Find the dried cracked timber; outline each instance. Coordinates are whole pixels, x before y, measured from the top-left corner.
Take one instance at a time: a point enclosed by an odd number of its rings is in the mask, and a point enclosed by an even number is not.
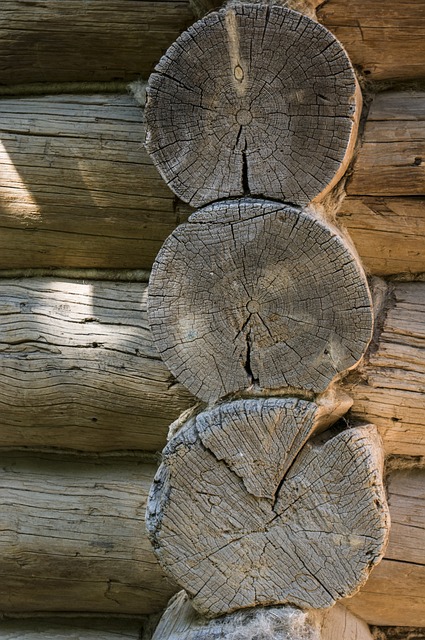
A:
[[[345,170],[355,140],[360,99],[353,70],[344,49],[326,28],[305,16],[286,8],[242,4],[208,14],[182,34],[161,59],[149,81],[146,111],[147,133],[147,149],[165,181],[180,198],[196,207],[227,197],[251,194],[303,205],[329,189]]]
[[[382,557],[387,538],[389,517],[381,478],[382,460],[380,441],[375,427],[370,425],[347,430],[327,439],[322,435],[302,446],[312,430],[316,406],[303,400],[266,399],[238,401],[202,414],[188,423],[164,449],[164,460],[154,480],[147,508],[147,526],[158,558],[164,569],[189,593],[197,610],[208,617],[219,615],[252,606],[289,603],[304,608],[323,608],[331,606],[339,599],[354,594],[366,580],[371,569]],[[296,425],[301,415],[305,431],[297,432]],[[263,474],[262,467],[268,464],[270,468]]]
[[[279,389],[285,387],[319,393],[324,391],[337,374],[356,365],[370,342],[372,324],[371,301],[365,276],[356,258],[340,237],[310,214],[275,202],[244,199],[213,204],[194,214],[188,224],[182,225],[170,236],[159,253],[151,275],[148,307],[149,321],[156,346],[168,368],[191,392],[204,400],[210,401],[247,389]]]

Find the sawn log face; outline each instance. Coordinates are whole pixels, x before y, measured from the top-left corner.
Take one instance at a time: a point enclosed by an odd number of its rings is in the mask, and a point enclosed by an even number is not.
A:
[[[292,436],[284,429],[288,423],[295,431],[299,416],[307,412],[311,424],[317,406],[303,401],[270,399],[238,402],[203,414],[186,425],[164,450],[164,458],[153,484],[147,510],[147,525],[157,555],[163,567],[193,598],[194,605],[200,612],[209,617],[252,606],[288,603],[303,607],[321,608],[331,606],[338,599],[356,592],[367,577],[371,568],[382,556],[388,533],[388,516],[381,476],[382,458],[379,438],[374,427],[352,428],[325,441],[306,444],[293,463]],[[259,421],[277,426],[276,417],[281,421],[273,445],[272,461],[267,451],[270,438],[261,439],[253,449],[250,436],[244,439],[244,433],[251,429],[258,430]],[[275,475],[253,474],[253,464],[262,458],[271,465]],[[220,436],[223,421],[226,441],[228,429],[233,430],[232,443],[239,442],[238,451],[231,447],[224,452]],[[283,406],[280,416],[275,414],[280,402]],[[258,420],[251,419],[257,411]]]

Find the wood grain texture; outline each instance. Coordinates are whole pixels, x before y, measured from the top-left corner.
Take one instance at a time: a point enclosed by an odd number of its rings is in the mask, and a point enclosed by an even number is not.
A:
[[[157,1],[141,0],[107,0],[87,2],[83,0],[31,0],[24,2],[17,0],[2,0],[0,19],[0,84],[6,85],[23,83],[48,82],[132,80],[148,76],[157,61],[171,43],[193,20],[193,15],[186,0],[161,0]]]
[[[162,576],[146,536],[143,531],[143,517],[147,495],[155,467],[133,459],[89,459],[75,456],[67,458],[61,455],[4,453],[0,465],[0,552],[1,556],[0,613],[40,611],[143,614],[161,610],[176,588]]]
[[[318,20],[327,26],[343,44],[354,65],[360,68],[367,77],[374,80],[385,80],[389,79],[400,80],[423,78],[423,69],[425,62],[425,8],[422,0],[406,0],[402,2],[391,0],[353,0],[348,3],[344,0],[329,0],[318,7],[317,14]]]
[[[58,619],[54,618],[7,620],[2,620],[0,624],[0,640],[140,640],[140,634],[144,623],[140,620],[135,620],[107,618],[97,618],[89,617],[81,618],[74,617]]]
[[[56,611],[68,612],[77,617],[77,611],[102,612],[139,615],[143,612],[160,611],[177,588],[164,578],[147,539],[144,522],[144,506],[157,466],[142,463],[137,456],[99,458],[40,454],[27,452],[18,454],[9,451],[2,454],[0,466],[0,612],[11,611],[41,612]],[[423,488],[425,484],[424,469],[410,472],[398,472],[389,478],[389,502],[394,524],[388,549],[392,559],[382,561],[356,596],[343,602],[361,617],[375,624],[423,626],[425,576],[424,559],[415,551],[415,565],[412,561],[412,545],[424,548],[417,541],[423,525]],[[347,497],[352,503],[352,490],[347,490]],[[5,624],[3,619],[0,626],[0,637]],[[342,640],[337,636],[331,640]]]
[[[253,481],[262,488],[251,491],[251,465],[241,466],[224,457],[220,446],[210,435],[210,430],[219,434],[221,422],[206,412],[202,417],[188,423],[167,446],[163,453],[163,462],[155,477],[147,508],[147,526],[157,556],[163,568],[193,599],[193,605],[201,614],[210,617],[226,614],[241,608],[289,603],[303,608],[323,608],[331,606],[339,599],[355,593],[366,580],[371,568],[381,560],[388,534],[388,515],[381,475],[382,459],[380,442],[375,428],[371,425],[342,432],[324,442],[308,441],[291,465],[290,449],[285,442],[280,455],[290,465],[288,471],[278,472],[271,482],[260,476]],[[251,457],[250,446],[239,434],[239,453],[249,461]],[[258,458],[267,458],[267,439],[262,452],[262,444],[257,445]],[[295,422],[304,401],[299,401],[293,409]],[[238,423],[234,418],[229,427],[238,432]],[[238,405],[233,412],[247,413]]]
[[[354,166],[352,178],[347,186],[347,194],[352,195],[395,196],[423,196],[425,191],[425,92],[404,91],[378,94],[371,105],[366,124],[362,144]]]
[[[386,453],[411,456],[425,455],[424,399],[425,385],[425,367],[423,355],[425,347],[425,324],[424,320],[425,302],[425,283],[399,283],[394,286],[392,307],[388,311],[378,343],[369,356],[361,371],[362,381],[346,388],[347,393],[353,397],[352,415],[363,420],[369,420],[376,424],[382,436]]]
[[[355,365],[362,356],[371,337],[371,304],[367,284],[360,265],[344,241],[330,228],[307,212],[301,211],[270,201],[244,199],[216,203],[193,215],[190,223],[180,226],[163,245],[151,273],[148,306],[149,321],[157,348],[170,370],[192,393],[205,400],[212,400],[246,389],[275,389],[289,387],[322,393],[337,374]]]
[[[113,283],[94,281],[57,280],[47,279],[5,280],[1,281],[0,340],[0,446],[45,446],[93,451],[124,449],[162,450],[169,423],[195,401],[172,378],[156,354],[147,325],[146,308],[147,285],[143,283]]]
[[[342,47],[329,31],[306,16],[279,6],[253,5],[241,3],[207,15],[182,34],[159,62],[149,80],[146,110],[147,132],[147,149],[165,181],[182,200],[196,207],[224,198],[251,194],[296,204],[306,204],[329,189],[345,171],[354,145],[361,100],[352,67]]]
[[[337,219],[348,231],[352,240],[358,251],[364,267],[369,273],[380,276],[388,276],[396,274],[403,274],[408,278],[414,278],[416,274],[425,272],[425,199],[418,197],[372,197],[368,196],[356,197],[352,196],[344,199],[338,212]]]
[[[82,96],[60,95],[47,97],[2,99],[0,103],[0,171],[2,175],[0,194],[0,268],[52,267],[149,268],[164,239],[179,222],[172,195],[154,168],[142,145],[145,133],[143,111],[129,95],[88,95]]]
[[[213,620],[208,620],[199,615],[193,608],[188,600],[187,595],[182,590],[170,602],[159,623],[152,640],[217,640],[227,638],[236,640],[372,640],[372,636],[366,624],[342,607],[338,605],[323,613],[307,613],[292,607],[257,608],[232,614]]]

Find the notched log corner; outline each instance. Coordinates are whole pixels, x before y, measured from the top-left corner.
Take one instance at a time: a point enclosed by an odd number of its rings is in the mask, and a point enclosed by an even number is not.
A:
[[[240,400],[201,414],[180,431],[164,450],[164,458],[153,485],[147,509],[147,524],[157,556],[164,570],[189,593],[197,610],[207,617],[218,616],[238,609],[262,605],[290,604],[306,608],[324,608],[332,606],[339,599],[354,594],[366,580],[372,567],[381,560],[388,535],[389,519],[382,479],[382,456],[380,439],[375,427],[368,425],[316,438],[304,444],[316,427],[317,405],[301,400],[291,399]]]
[[[147,130],[146,147],[166,183],[181,199],[195,207],[226,198],[250,194],[302,205],[327,192],[345,171],[355,142],[361,99],[354,72],[342,46],[326,28],[302,14],[283,7],[241,3],[210,13],[183,33],[161,59],[149,81],[146,114]]]
[[[149,291],[148,318],[156,346],[173,375],[193,393],[203,400],[210,401],[249,389],[250,391],[289,388],[291,395],[295,390],[321,394],[339,373],[356,365],[366,349],[371,337],[372,323],[371,301],[366,278],[358,261],[343,239],[309,212],[274,202],[246,199],[214,203],[194,214],[188,224],[182,225],[170,236],[159,253],[151,274]]]

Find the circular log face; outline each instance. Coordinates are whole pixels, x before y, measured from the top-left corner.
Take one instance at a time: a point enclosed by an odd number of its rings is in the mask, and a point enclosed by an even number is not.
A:
[[[344,431],[324,442],[308,443],[299,451],[314,420],[317,405],[301,400],[266,399],[238,401],[202,414],[187,424],[165,448],[163,462],[152,485],[147,512],[147,525],[159,560],[163,567],[193,598],[194,607],[207,616],[220,615],[241,608],[263,605],[291,603],[301,607],[322,608],[332,606],[336,600],[351,595],[359,588],[382,555],[387,536],[388,516],[381,476],[382,458],[376,428],[369,425]],[[301,424],[303,433],[295,444],[296,423]],[[269,473],[262,473],[262,465],[269,466]]]
[[[281,204],[247,199],[213,204],[193,216],[199,223],[182,225],[169,237],[159,254],[151,275],[148,306],[149,320],[156,345],[169,369],[194,395],[209,401],[252,387],[265,390],[289,387],[317,392],[323,392],[335,375],[354,365],[363,354],[371,337],[372,317],[369,293],[365,278],[356,260],[342,240],[323,224],[307,214]]]
[[[330,32],[318,23],[296,12],[284,8],[242,4],[206,16],[184,32],[161,59],[149,81],[146,115],[147,129],[146,147],[163,178],[178,196],[195,207],[228,197],[250,194],[273,198],[296,204],[306,204],[327,188],[344,169],[356,131],[355,116],[358,111],[356,82],[353,70],[343,48]]]

